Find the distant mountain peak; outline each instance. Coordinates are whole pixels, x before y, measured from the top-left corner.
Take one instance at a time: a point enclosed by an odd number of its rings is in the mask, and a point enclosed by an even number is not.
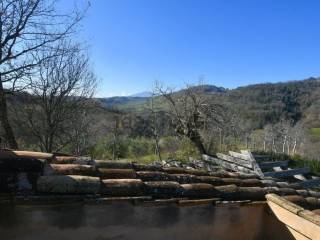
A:
[[[147,91],[143,91],[143,92],[136,93],[128,96],[129,97],[140,97],[147,98],[152,96],[152,92]]]

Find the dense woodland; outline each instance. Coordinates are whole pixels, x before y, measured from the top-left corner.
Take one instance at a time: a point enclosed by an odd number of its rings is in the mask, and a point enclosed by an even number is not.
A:
[[[70,120],[66,119],[65,125],[57,133],[54,148],[47,149],[39,142],[39,138],[33,133],[26,117],[17,113],[26,112],[20,109],[27,107],[29,99],[35,99],[35,95],[25,94],[14,94],[9,97],[10,109],[10,117],[21,148],[36,149],[44,151],[62,151],[77,154],[86,154],[101,158],[117,159],[122,158],[129,158],[144,161],[172,158],[186,160],[190,157],[199,157],[201,153],[215,154],[216,152],[248,148],[254,150],[282,153],[290,155],[300,155],[308,159],[319,159],[320,133],[320,104],[320,80],[313,78],[306,80],[272,84],[260,84],[229,90],[207,85],[188,86],[184,89],[176,92],[162,87],[154,90],[154,96],[149,98],[143,98],[138,101],[134,97],[132,103],[127,96],[123,103],[119,98],[116,104],[106,104],[108,99],[87,98],[85,107],[79,118]],[[64,143],[61,139],[69,140]],[[72,124],[67,123],[72,120]]]
[[[252,150],[287,154],[313,160],[320,160],[320,80],[316,78],[281,83],[253,85],[230,90],[210,85],[200,84],[175,91],[158,83],[152,91],[152,97],[133,97],[93,98],[97,83],[87,52],[86,44],[76,41],[80,23],[87,10],[75,8],[71,13],[61,13],[56,10],[55,1],[39,0],[5,0],[0,3],[0,31],[0,99],[1,147],[5,148],[38,150],[50,152],[63,152],[80,155],[91,155],[98,158],[108,158],[112,159],[127,158],[143,161],[151,161],[171,158],[184,161],[191,157],[196,158],[205,153],[213,155],[217,152],[246,148]]]
[[[304,80],[271,84],[271,83],[246,86],[231,90],[219,88],[208,85],[189,86],[184,90],[172,93],[179,107],[186,106],[177,100],[188,97],[186,93],[191,92],[190,100],[193,97],[207,108],[217,108],[213,117],[208,109],[203,110],[207,116],[200,116],[206,119],[200,120],[201,124],[193,127],[198,129],[207,153],[213,154],[219,151],[226,151],[232,149],[249,148],[253,150],[264,151],[292,155],[300,155],[309,159],[320,159],[319,149],[320,139],[320,112],[319,108],[320,98],[320,81],[317,77]],[[148,122],[148,110],[151,98],[145,98],[138,101],[134,98],[131,103],[127,97],[123,103],[119,97],[116,103],[111,103],[106,99],[98,99],[105,106],[121,109],[123,113],[132,114]],[[175,112],[166,98],[164,91],[152,99],[159,111],[166,114],[159,114],[166,120],[162,120],[165,126],[172,126],[162,136],[168,136],[191,139],[186,135],[177,133],[174,128],[174,121],[170,113]],[[193,112],[196,104],[189,104],[181,114],[185,116]],[[146,123],[144,127],[151,125]]]

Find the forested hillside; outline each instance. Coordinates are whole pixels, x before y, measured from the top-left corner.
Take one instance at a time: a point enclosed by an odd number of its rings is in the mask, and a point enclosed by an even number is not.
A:
[[[311,111],[317,111],[316,107],[320,101],[320,80],[315,78],[311,78],[303,81],[295,81],[283,83],[250,85],[246,87],[241,87],[230,91],[225,95],[218,99],[231,107],[232,105],[244,118],[252,120],[255,128],[261,128],[267,124],[273,124],[278,122],[282,119],[291,120],[294,124],[301,120],[310,120],[311,108],[314,109]],[[317,124],[318,119],[314,119],[315,122],[309,121],[310,125]]]
[[[210,131],[211,136],[205,136],[204,140],[213,152],[226,149],[244,147],[253,148],[259,150],[282,152],[293,154],[300,153],[312,158],[318,158],[318,149],[320,138],[319,129],[320,131],[320,80],[317,78],[310,78],[305,80],[276,83],[271,83],[251,85],[229,90],[208,85],[188,87],[200,95],[207,98],[211,104],[218,104],[222,106],[225,117],[223,122],[213,127]],[[150,106],[150,98],[131,98],[125,98],[123,102],[117,102],[108,106],[128,112],[134,112],[144,118]],[[155,106],[162,111],[168,111],[170,108],[169,104],[162,95],[152,98]],[[181,98],[186,90],[182,90],[171,93],[177,98]]]
[[[36,111],[42,104],[41,99],[28,93],[16,93],[8,96],[10,118],[20,146],[27,149],[42,150],[47,150],[42,140],[48,138],[50,129],[54,129],[52,151],[63,151],[78,154],[89,154],[104,158],[132,158],[147,161],[163,158],[174,158],[183,160],[189,157],[197,157],[201,151],[213,154],[219,151],[226,151],[232,149],[249,148],[255,150],[269,151],[293,155],[299,154],[311,159],[319,159],[320,153],[320,80],[315,78],[305,80],[271,84],[271,83],[246,86],[231,90],[208,85],[193,86],[179,91],[159,92],[153,97],[118,97],[106,99],[88,99],[79,113],[73,117],[65,112],[62,116],[59,110],[55,116],[59,122],[55,125],[46,125],[46,118],[39,117],[44,113]],[[2,146],[7,147],[6,142],[3,136]]]
[[[262,128],[267,124],[273,124],[278,122],[282,119],[290,120],[296,123],[301,120],[307,121],[311,127],[315,127],[320,126],[320,122],[316,117],[319,112],[318,107],[320,103],[320,79],[316,78],[310,78],[305,80],[276,83],[271,83],[251,85],[229,90],[210,85],[207,85],[201,90],[203,94],[211,94],[215,96],[216,101],[238,112],[244,118],[251,121],[254,128]],[[147,106],[149,97],[113,97],[111,98],[101,98],[97,100],[105,106],[120,109],[131,110],[142,109]],[[159,97],[155,99],[161,107],[162,98]],[[197,89],[197,86],[192,87]],[[179,90],[176,94],[179,94]]]

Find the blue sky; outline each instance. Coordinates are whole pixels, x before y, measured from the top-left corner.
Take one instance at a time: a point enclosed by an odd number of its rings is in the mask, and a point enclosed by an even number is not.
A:
[[[91,6],[83,23],[83,30],[80,36],[90,44],[90,55],[97,75],[100,81],[98,96],[125,95],[152,89],[153,84],[156,80],[175,88],[180,88],[187,83],[197,83],[201,77],[206,83],[229,88],[263,82],[273,82],[302,79],[312,76],[320,76],[320,1],[285,0],[130,0],[91,0]],[[65,4],[66,0],[59,3]]]

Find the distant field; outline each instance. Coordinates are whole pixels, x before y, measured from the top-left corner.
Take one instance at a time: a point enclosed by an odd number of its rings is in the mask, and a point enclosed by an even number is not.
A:
[[[320,128],[311,128],[310,130],[312,135],[315,136],[320,137]]]

